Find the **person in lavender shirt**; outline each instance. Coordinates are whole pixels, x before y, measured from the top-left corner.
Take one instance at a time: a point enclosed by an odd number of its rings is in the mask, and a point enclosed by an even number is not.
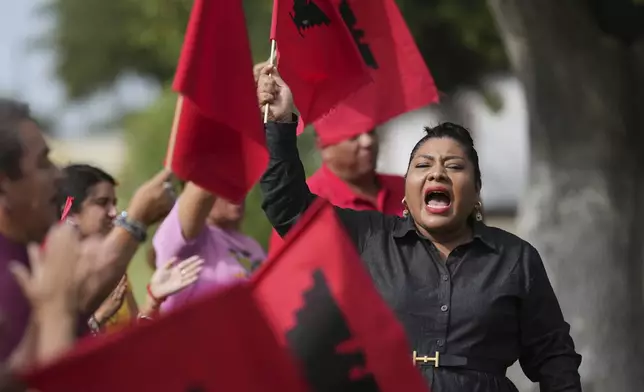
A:
[[[204,261],[202,272],[196,283],[185,290],[168,299],[162,306],[162,311],[171,310],[205,294],[247,279],[250,275],[266,258],[265,252],[257,242],[239,231],[244,215],[244,206],[235,204],[211,194],[192,183],[187,183],[183,192],[170,213],[160,226],[153,240],[157,268],[162,267],[165,262],[175,257],[181,259],[198,254]]]

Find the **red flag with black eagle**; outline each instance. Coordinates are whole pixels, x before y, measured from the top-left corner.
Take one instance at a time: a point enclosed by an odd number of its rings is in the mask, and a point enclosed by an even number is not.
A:
[[[210,297],[198,300],[148,325],[132,328],[120,333],[94,338],[81,344],[73,351],[59,360],[23,377],[30,388],[46,392],[90,391],[95,392],[139,392],[143,391],[166,392],[191,392],[224,391],[247,392],[283,391],[305,392],[306,385],[288,351],[279,345],[265,318],[258,309],[248,286],[236,286]]]
[[[308,124],[318,119],[330,111],[333,107],[366,84],[371,80],[368,70],[362,60],[349,31],[338,11],[331,0],[274,0],[271,39],[276,40],[279,57],[278,66],[280,74],[293,92],[294,100],[302,121]]]
[[[166,160],[166,165],[181,179],[192,182],[209,191],[228,200],[240,202],[264,172],[268,159],[268,154],[265,148],[265,136],[257,99],[252,60],[244,15],[242,0],[195,0],[177,69],[173,87],[180,95]]]
[[[414,365],[404,330],[378,293],[355,248],[331,205],[323,199],[318,198],[286,238],[286,242],[255,275],[252,282],[256,300],[284,344],[288,346],[300,365],[312,390],[317,391],[353,391],[407,392],[428,391],[426,382]]]
[[[438,102],[438,93],[432,77],[394,0],[332,0],[335,7],[339,10],[344,22],[350,31],[364,63],[369,68],[372,81],[334,107],[333,111],[313,123],[322,145],[333,144],[371,130],[397,116],[433,103]],[[300,123],[299,132],[303,131],[304,124]]]

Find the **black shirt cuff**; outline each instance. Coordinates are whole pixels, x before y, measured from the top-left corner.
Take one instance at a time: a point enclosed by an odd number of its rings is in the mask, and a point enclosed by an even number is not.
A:
[[[293,114],[293,122],[268,122],[265,124],[266,138],[266,145],[272,159],[288,159],[297,156],[297,137],[298,117]]]

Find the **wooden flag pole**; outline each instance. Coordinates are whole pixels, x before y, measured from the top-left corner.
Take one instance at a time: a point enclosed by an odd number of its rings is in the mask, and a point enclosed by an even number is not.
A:
[[[271,39],[271,49],[269,61],[270,65],[275,65],[276,59],[276,43],[275,39]],[[268,123],[269,109],[269,104],[266,104],[264,108],[264,123]]]
[[[182,107],[183,97],[181,94],[179,94],[177,100],[173,122],[171,130],[171,134],[169,140],[165,164],[166,169],[172,171],[172,164],[175,144]]]

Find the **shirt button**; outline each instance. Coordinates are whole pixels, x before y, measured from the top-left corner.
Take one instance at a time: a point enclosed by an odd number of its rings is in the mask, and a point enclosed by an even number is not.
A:
[[[442,305],[440,309],[444,312],[448,310],[448,306],[446,305]]]
[[[436,342],[436,343],[438,347],[442,347],[444,344],[444,340],[442,339],[438,339]]]
[[[449,279],[449,275],[445,274],[443,275],[442,276],[442,280],[444,281],[448,281]]]

